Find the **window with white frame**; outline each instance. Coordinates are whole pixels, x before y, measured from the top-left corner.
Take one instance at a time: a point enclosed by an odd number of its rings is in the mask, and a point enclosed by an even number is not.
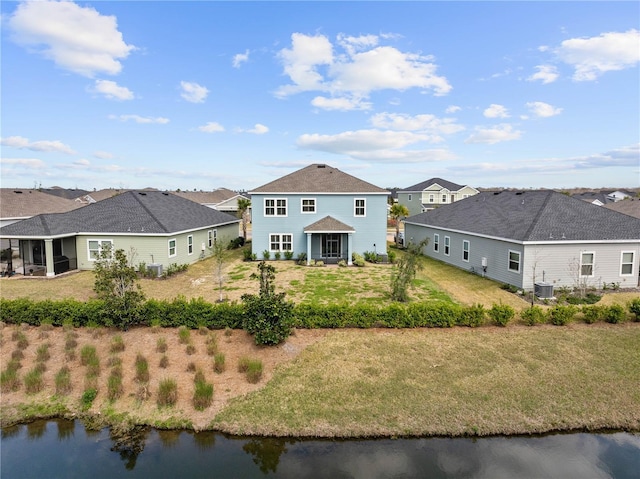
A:
[[[301,201],[301,212],[304,214],[309,214],[316,213],[316,199],[314,198],[302,198]]]
[[[287,216],[287,198],[266,198],[264,201],[264,216]]]
[[[463,253],[462,257],[463,261],[467,262],[469,261],[470,247],[470,242],[467,240],[463,240]]]
[[[429,203],[434,203],[435,199],[435,198],[434,194],[430,194],[429,197]]]
[[[446,203],[447,201],[447,194],[442,194],[442,203]]]
[[[193,254],[193,235],[189,235],[187,238],[188,254],[189,255]]]
[[[580,275],[584,277],[592,277],[594,274],[594,268],[595,252],[581,252],[580,271]]]
[[[434,234],[434,242],[433,246],[434,252],[439,252],[439,243],[440,235],[438,234]]]
[[[628,252],[621,252],[621,276],[629,276],[633,275],[634,255],[634,251]]]
[[[212,248],[213,244],[213,232],[212,230],[208,230],[207,238],[208,240],[208,247],[211,248]]]
[[[174,239],[169,239],[168,242],[168,257],[175,257],[177,254],[177,250],[176,243],[177,245],[177,241],[174,237]]]
[[[292,234],[270,234],[270,242],[269,240],[270,247],[270,251],[292,251]]]
[[[363,198],[358,198],[354,200],[354,216],[362,216],[362,217],[366,216],[366,200]]]
[[[449,236],[445,236],[444,239],[444,254],[447,256],[451,255],[450,254],[450,238]]]
[[[113,240],[88,240],[88,257],[89,261],[94,261],[100,258],[103,250],[107,248],[111,249],[111,256],[113,257]]]
[[[521,253],[517,251],[509,250],[508,255],[508,271],[519,273],[520,272],[521,258]]]
[[[408,194],[408,201],[411,202],[412,200],[412,194]]]

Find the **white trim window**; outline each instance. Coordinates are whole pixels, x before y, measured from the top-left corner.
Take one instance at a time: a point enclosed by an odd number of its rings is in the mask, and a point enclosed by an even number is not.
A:
[[[106,240],[90,239],[87,241],[88,255],[88,261],[97,261],[105,248],[110,248],[111,252],[111,257],[113,258],[113,240]]]
[[[508,270],[511,272],[520,273],[521,259],[521,254],[519,251],[509,250],[508,253]]]
[[[274,216],[287,217],[287,198],[264,198],[264,216]]]
[[[366,199],[364,198],[355,198],[354,201],[354,216],[359,217],[365,217],[366,215]]]
[[[434,194],[429,194],[429,203],[433,203],[435,202],[435,198]]]
[[[412,194],[408,194],[408,202],[411,202],[412,200]]]
[[[269,239],[270,251],[292,251],[292,234],[270,234]]]
[[[634,256],[634,251],[622,251],[621,254],[621,265],[620,276],[633,276]]]
[[[440,235],[438,234],[434,234],[434,240],[433,247],[435,253],[439,252]]]
[[[444,239],[444,254],[447,256],[451,255],[450,254],[450,238],[449,236],[445,236]]]
[[[301,201],[301,213],[304,214],[315,214],[316,212],[316,199],[314,198],[302,198]]]
[[[174,238],[168,240],[168,256],[169,258],[177,256],[177,240]]]
[[[207,234],[208,246],[210,248],[214,247],[213,246],[213,230],[208,230]]]
[[[188,255],[192,255],[193,253],[193,235],[188,235],[187,240],[187,250]]]
[[[594,277],[595,256],[595,252],[581,252],[580,269],[580,276],[585,277]]]
[[[470,241],[468,240],[463,240],[462,245],[462,253],[463,251],[462,257],[463,261],[468,262],[469,262],[470,248]]]
[[[447,203],[447,199],[448,195],[446,194],[442,194],[442,201],[440,202],[445,203]]]

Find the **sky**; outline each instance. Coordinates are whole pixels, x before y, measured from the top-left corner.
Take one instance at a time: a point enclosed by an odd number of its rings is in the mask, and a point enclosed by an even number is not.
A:
[[[407,187],[434,177],[473,187],[548,188],[640,188],[640,1],[551,2],[457,2],[349,2],[95,1],[1,1],[0,184],[6,188],[60,187],[86,189],[151,187],[166,190],[251,190],[312,163],[325,163],[381,187]]]

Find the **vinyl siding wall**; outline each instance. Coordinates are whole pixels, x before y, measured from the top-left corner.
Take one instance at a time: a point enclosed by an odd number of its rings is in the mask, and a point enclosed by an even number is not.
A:
[[[386,252],[387,195],[373,195],[369,194],[343,195],[299,194],[292,195],[260,194],[252,194],[252,252],[262,259],[263,250],[270,250],[269,239],[270,234],[292,234],[294,256],[307,251],[307,241],[304,228],[326,217],[330,216],[356,230],[352,237],[352,245],[353,251],[361,254],[365,251],[373,251],[375,243],[377,251]],[[264,217],[264,202],[265,198],[274,199],[287,198],[287,216],[280,216]],[[356,217],[354,213],[354,198],[364,198],[366,202],[366,217]],[[301,200],[303,199],[316,199],[316,213],[302,213]],[[313,242],[312,251],[319,250],[319,242]],[[346,236],[343,243],[346,252]]]

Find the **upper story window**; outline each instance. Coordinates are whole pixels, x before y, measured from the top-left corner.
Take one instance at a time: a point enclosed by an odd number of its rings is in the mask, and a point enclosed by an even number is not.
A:
[[[470,242],[467,240],[463,240],[463,255],[462,257],[463,261],[467,262],[469,261],[470,247]]]
[[[269,198],[264,199],[264,216],[287,216],[287,198],[275,198],[277,199]]]
[[[449,236],[445,236],[444,239],[444,254],[448,256],[450,255],[450,238]]]
[[[439,250],[439,238],[440,238],[439,234],[434,234],[434,242],[433,244],[434,252],[438,252]]]
[[[177,250],[176,243],[177,245],[176,239],[170,239],[168,242],[168,255],[169,257],[173,257],[177,255]]]
[[[520,252],[511,250],[509,250],[508,263],[508,270],[513,272],[520,273],[521,256]]]
[[[99,259],[103,251],[108,248],[111,252],[111,256],[113,256],[113,240],[88,240],[88,257],[89,261],[94,261]]]
[[[447,196],[446,194],[442,194],[442,203],[446,203],[447,201]]]
[[[366,216],[366,200],[363,198],[358,198],[354,200],[354,216],[362,216],[362,217]]]
[[[303,214],[307,214],[316,213],[316,199],[314,198],[302,198],[301,201],[301,211]]]
[[[429,203],[434,203],[435,201],[435,195],[433,194],[429,194]]]
[[[632,251],[630,252],[622,252],[621,259],[621,275],[625,276],[629,275],[633,275],[634,256],[634,252]]]
[[[594,275],[594,268],[595,252],[584,252],[581,254],[580,271],[580,276],[591,277]]]

